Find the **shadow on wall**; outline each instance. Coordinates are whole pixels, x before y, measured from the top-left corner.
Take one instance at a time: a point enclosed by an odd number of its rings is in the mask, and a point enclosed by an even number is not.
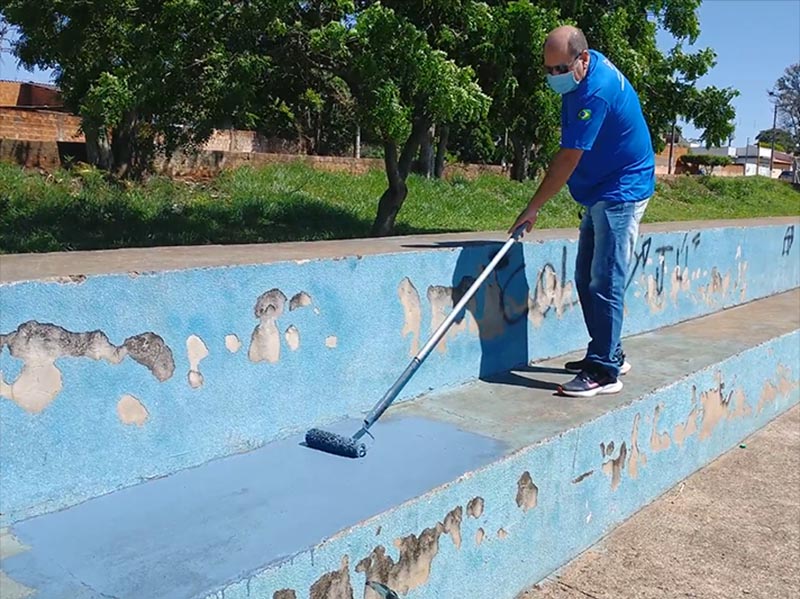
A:
[[[528,363],[528,328],[527,324],[529,287],[526,276],[523,248],[521,244],[515,243],[474,295],[465,308],[471,315],[481,344],[481,354],[479,378],[483,379]],[[452,307],[457,304],[503,244],[499,242],[478,242],[463,244],[452,279]],[[453,325],[462,324],[465,314],[460,314]]]

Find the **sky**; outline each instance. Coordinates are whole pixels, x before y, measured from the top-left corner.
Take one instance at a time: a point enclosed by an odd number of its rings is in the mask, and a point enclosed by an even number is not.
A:
[[[700,86],[734,87],[741,92],[733,101],[736,112],[736,127],[733,144],[741,147],[749,140],[752,144],[758,132],[772,127],[773,107],[767,93],[789,65],[800,61],[800,0],[704,0],[699,10],[701,34],[693,47],[697,49],[709,47],[717,52],[717,65],[699,81]],[[18,66],[15,58],[4,46],[0,55],[0,79],[50,82],[50,72],[37,70],[30,72]],[[672,47],[674,40],[664,32],[660,32],[658,39],[659,47],[665,51]],[[683,136],[688,139],[698,138],[701,133],[689,125],[683,124]]]

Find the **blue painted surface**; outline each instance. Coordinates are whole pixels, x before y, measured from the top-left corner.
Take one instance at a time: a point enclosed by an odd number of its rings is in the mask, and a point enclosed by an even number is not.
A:
[[[380,513],[497,459],[506,448],[495,440],[459,430],[448,424],[413,418],[377,423],[374,430],[380,441],[371,447],[367,459],[347,460],[301,446],[302,437],[278,441],[250,453],[214,461],[200,467],[94,499],[64,511],[37,517],[13,526],[12,533],[32,550],[3,561],[2,569],[17,582],[40,591],[42,597],[69,597],[87,586],[97,593],[89,596],[184,598],[195,596],[237,580],[267,565],[309,548],[345,528]],[[357,430],[359,422],[342,422],[332,429],[347,435]]]
[[[346,564],[355,597],[359,597],[367,578],[358,564],[380,546],[395,563],[402,558],[394,542],[436,527],[448,513],[460,508],[465,513],[459,529],[460,545],[449,535],[441,533],[433,559],[412,559],[410,568],[430,566],[430,574],[413,583],[401,574],[388,583],[406,599],[451,599],[455,597],[512,597],[526,587],[538,581],[599,540],[615,526],[681,480],[691,474],[800,401],[800,332],[795,331],[721,362],[589,423],[519,452],[352,529],[309,552],[207,596],[221,598],[270,597],[280,589],[293,589],[298,597],[307,597],[315,582]],[[735,398],[729,412],[701,438],[706,415],[700,400],[701,392],[715,393],[722,381],[724,396]],[[518,480],[527,471],[538,488],[537,506],[524,512],[516,503]],[[616,489],[610,474],[603,471],[603,462],[618,457],[624,441],[627,453]],[[678,445],[675,427],[685,425],[693,417],[698,428]],[[482,497],[485,507],[479,518],[469,517],[466,508],[474,497]],[[669,437],[669,447],[654,450],[650,440],[654,432]],[[602,457],[599,446],[613,441],[616,447],[610,456]],[[631,466],[633,442],[639,447],[635,471]],[[480,545],[475,540],[479,527],[485,534]],[[767,383],[775,392],[774,397],[763,394]],[[745,415],[735,415],[738,407],[750,411]],[[654,417],[657,405],[660,413],[656,424]]]
[[[404,332],[405,319],[397,288],[406,276],[419,292],[421,313],[420,346],[431,334],[431,305],[426,294],[431,285],[451,287],[476,274],[501,244],[489,243],[403,254],[178,271],[132,277],[127,275],[91,276],[84,283],[30,282],[1,286],[0,333],[10,333],[29,320],[52,323],[74,332],[101,330],[118,346],[128,337],[149,331],[161,336],[174,353],[175,373],[163,383],[130,357],[117,365],[69,356],[55,361],[63,376],[63,389],[41,414],[29,414],[11,401],[0,400],[0,452],[5,457],[0,477],[0,526],[218,458],[250,450],[273,440],[368,410],[394,381],[411,358],[413,333]],[[639,241],[636,264],[628,290],[625,335],[653,329],[800,285],[799,243],[787,244],[787,226],[758,227],[691,230],[645,235]],[[515,245],[504,268],[478,293],[476,313],[480,317],[500,300],[507,311],[499,335],[483,320],[477,332],[462,332],[446,339],[446,352],[433,351],[398,400],[508,369],[527,360],[557,355],[582,347],[588,341],[571,284],[576,245],[569,240]],[[253,311],[258,296],[277,287],[289,298],[303,290],[311,296],[313,305],[284,313],[276,322],[282,339],[278,363],[251,362],[246,355],[257,320]],[[186,341],[191,334],[201,337],[210,353],[198,366],[205,382],[199,390],[189,387]],[[136,396],[149,412],[149,420],[141,427],[121,424],[115,406],[124,393]],[[22,363],[4,348],[0,352],[0,369],[9,384],[18,377]],[[672,296],[672,274],[676,265],[700,276],[691,280],[690,290]],[[290,324],[300,332],[300,348],[292,352],[283,336]],[[726,285],[704,296],[699,288],[711,286],[715,268]],[[226,350],[224,338],[235,333],[243,344],[236,354]],[[525,303],[526,295],[534,307],[522,318],[509,307]],[[335,349],[325,345],[329,335],[338,338]],[[557,307],[541,300],[555,294]]]

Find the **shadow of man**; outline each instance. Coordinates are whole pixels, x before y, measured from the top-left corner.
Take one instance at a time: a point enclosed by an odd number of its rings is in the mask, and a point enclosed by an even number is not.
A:
[[[481,347],[481,353],[478,378],[485,379],[528,363],[528,322],[529,288],[526,275],[523,245],[518,242],[512,245],[506,254],[472,297],[454,323],[461,325],[468,311],[473,319],[469,326],[476,327]],[[471,285],[504,244],[500,242],[487,241],[463,245],[452,278],[452,308],[462,299]]]

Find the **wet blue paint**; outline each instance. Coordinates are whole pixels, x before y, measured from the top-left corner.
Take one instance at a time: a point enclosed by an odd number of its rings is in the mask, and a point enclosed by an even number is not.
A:
[[[301,552],[336,533],[496,460],[507,448],[497,440],[459,430],[449,424],[414,418],[393,418],[375,424],[367,457],[357,460],[332,456],[301,445],[302,436],[270,444],[252,452],[226,458],[88,501],[72,508],[21,522],[12,527],[13,535],[33,549],[3,561],[2,568],[12,579],[40,591],[42,597],[72,596],[94,590],[87,596],[189,598],[233,582],[269,564]],[[349,421],[335,424],[329,430],[352,435],[360,423]]]

